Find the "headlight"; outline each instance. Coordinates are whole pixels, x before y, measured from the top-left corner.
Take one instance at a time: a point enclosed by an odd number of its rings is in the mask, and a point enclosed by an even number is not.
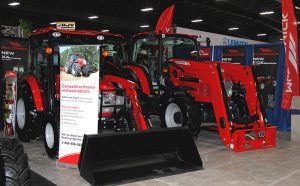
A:
[[[109,101],[110,101],[116,98],[116,94],[114,93],[108,92],[104,92],[103,95],[103,100],[104,102]]]

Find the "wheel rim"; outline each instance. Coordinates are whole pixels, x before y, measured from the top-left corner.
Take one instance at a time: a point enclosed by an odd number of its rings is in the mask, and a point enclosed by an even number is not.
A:
[[[76,69],[72,68],[72,74],[75,75],[75,70]]]
[[[16,110],[17,116],[17,122],[19,129],[23,129],[25,125],[26,119],[25,109],[25,105],[23,99],[21,98],[19,98],[17,102],[17,106]]]
[[[65,67],[65,72],[68,72],[68,68],[66,64]]]
[[[49,149],[52,149],[54,145],[54,132],[52,124],[48,122],[46,125],[45,130],[45,137],[47,145]]]
[[[165,113],[165,121],[168,128],[177,127],[183,126],[182,125],[183,120],[182,117],[182,113],[180,108],[177,104],[173,103],[170,103],[167,107]]]

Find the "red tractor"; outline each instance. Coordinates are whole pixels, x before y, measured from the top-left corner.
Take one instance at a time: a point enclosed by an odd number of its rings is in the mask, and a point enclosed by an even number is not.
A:
[[[76,77],[79,76],[84,76],[86,77],[90,75],[91,69],[90,65],[87,61],[86,59],[80,57],[78,53],[72,53],[67,60],[64,65],[64,71],[69,74],[71,73],[72,75]]]
[[[129,58],[129,63],[123,63],[122,71],[116,66],[111,65],[110,68],[115,68],[114,75],[119,69],[119,73],[126,74],[127,78],[137,83],[139,87],[139,99],[143,112],[149,120],[152,115],[160,117],[162,127],[169,127],[188,126],[196,136],[201,129],[201,122],[208,114],[210,109],[213,111],[215,120],[217,124],[217,130],[223,143],[229,148],[237,152],[242,151],[275,146],[276,132],[276,127],[271,126],[266,119],[266,114],[261,103],[261,99],[251,67],[246,67],[241,65],[207,61],[202,61],[199,56],[199,50],[196,36],[174,33],[161,34],[156,32],[154,33],[141,33],[134,36],[130,47]],[[123,72],[127,70],[127,74]]]
[[[107,47],[114,47],[122,49],[114,52],[121,59],[125,57],[123,46],[123,36],[114,34],[104,33],[93,31],[72,31],[60,30],[53,28],[46,28],[33,31],[30,37],[30,61],[25,74],[20,80],[19,85],[16,112],[16,128],[19,138],[24,141],[28,141],[34,139],[42,134],[44,137],[44,144],[49,157],[54,157],[57,155],[59,140],[60,91],[60,71],[71,72],[76,76],[81,75],[88,75],[91,71],[83,69],[88,66],[88,62],[74,53],[68,56],[67,65],[63,66],[62,62],[60,59],[59,46],[63,46],[71,44],[76,46],[87,45],[97,45],[101,50]],[[97,51],[100,53],[99,88],[99,122],[98,132],[113,131],[146,130],[148,127],[141,112],[139,104],[137,101],[136,84],[121,77],[104,74],[101,67],[101,63],[106,60],[107,56],[103,56],[101,51]],[[82,66],[80,74],[77,70],[77,65]]]

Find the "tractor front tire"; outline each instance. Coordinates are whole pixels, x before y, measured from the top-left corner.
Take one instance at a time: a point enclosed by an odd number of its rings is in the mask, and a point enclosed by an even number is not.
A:
[[[193,100],[188,97],[183,95],[178,95],[180,96],[171,97],[166,100],[163,104],[161,108],[161,117],[160,115],[161,123],[161,127],[165,128],[180,127],[185,126],[189,128],[193,136],[197,136],[200,131],[201,121],[201,114],[197,112],[196,106]]]
[[[20,87],[23,89],[19,91],[18,96],[16,107],[16,129],[18,136],[21,141],[27,142],[36,137],[33,133],[32,128],[34,119],[32,114],[29,113],[34,110],[33,109],[33,103],[31,91],[29,90],[28,86],[23,86],[25,87]]]
[[[87,65],[82,68],[82,72],[83,76],[88,77],[90,76],[91,68],[90,64],[85,64]]]
[[[51,116],[46,116],[44,120],[43,121],[43,140],[45,149],[48,156],[53,159],[57,157],[58,153],[59,145],[59,132],[58,123],[56,123],[54,118]]]
[[[78,63],[74,63],[72,66],[72,68],[71,72],[73,76],[77,77],[81,76],[81,69],[79,64]]]
[[[14,186],[30,186],[31,184],[30,171],[31,173],[28,163],[28,159],[27,154],[24,153],[24,149],[17,139],[11,138],[0,138],[0,158],[2,162],[3,160],[3,167],[0,167],[0,173],[4,170],[5,176],[4,180],[5,184],[3,184],[3,179],[2,181],[3,172],[2,172],[2,176],[0,174],[0,180],[1,185]]]

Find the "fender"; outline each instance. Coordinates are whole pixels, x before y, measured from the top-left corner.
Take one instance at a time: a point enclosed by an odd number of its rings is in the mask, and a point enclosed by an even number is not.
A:
[[[38,112],[44,111],[44,107],[43,105],[42,98],[40,90],[38,83],[36,79],[33,75],[28,75],[24,76],[21,80],[22,83],[24,81],[27,82],[29,86],[32,93],[33,99],[34,99],[34,103],[36,108]]]
[[[150,88],[149,88],[150,86],[147,79],[146,75],[142,69],[140,67],[131,65],[126,65],[125,68],[127,68],[131,70],[136,74],[140,81],[142,87],[141,87],[144,94],[149,95],[150,95]]]

